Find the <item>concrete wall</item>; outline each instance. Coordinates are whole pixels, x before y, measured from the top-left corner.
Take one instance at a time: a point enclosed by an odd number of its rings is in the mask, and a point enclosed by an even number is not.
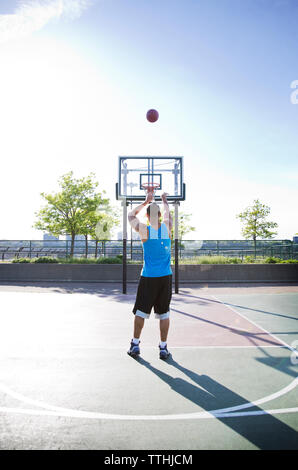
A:
[[[65,281],[98,282],[122,282],[122,265],[108,265],[104,264],[100,265],[60,264],[36,264],[0,263],[0,281]],[[224,265],[209,265],[183,265],[179,266],[179,281],[182,283],[201,282],[298,282],[298,264]],[[139,278],[142,267],[141,265],[127,265],[127,278],[128,282],[136,282]]]
[[[298,282],[298,264],[264,264],[256,265],[252,264],[242,265],[209,265],[181,265],[179,268],[179,272],[180,280],[189,282],[196,281],[202,282],[206,281],[223,282],[288,282]]]

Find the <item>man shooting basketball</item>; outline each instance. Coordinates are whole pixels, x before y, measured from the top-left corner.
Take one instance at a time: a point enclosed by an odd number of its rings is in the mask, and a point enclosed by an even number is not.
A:
[[[158,205],[153,200],[153,193],[149,188],[148,190],[145,202],[138,206],[128,214],[128,219],[131,225],[140,235],[143,247],[144,257],[144,263],[139,283],[135,304],[133,310],[135,316],[133,337],[128,354],[136,358],[140,353],[140,336],[144,325],[145,319],[149,319],[152,308],[154,308],[155,316],[160,321],[160,342],[159,346],[161,359],[167,359],[170,354],[167,348],[167,339],[170,321],[169,318],[169,310],[172,292],[171,247],[171,239],[172,219],[167,201],[166,193],[161,194],[164,209],[163,220],[161,223],[161,213]],[[148,219],[149,225],[144,224],[137,218],[137,214],[148,205],[146,214]]]

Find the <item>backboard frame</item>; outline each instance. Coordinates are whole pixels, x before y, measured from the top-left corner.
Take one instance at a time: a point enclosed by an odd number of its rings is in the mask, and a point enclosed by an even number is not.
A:
[[[155,177],[158,177],[159,181],[159,190],[162,189],[162,177],[161,173],[155,173],[154,176],[154,178],[151,178],[152,175],[148,173],[140,173],[139,177],[140,189],[144,189],[142,188],[142,184],[146,182],[149,183],[154,183],[156,182],[156,178]],[[143,177],[149,177],[144,181],[143,182]]]
[[[121,200],[125,199],[130,202],[135,202],[144,201],[145,197],[145,192],[139,195],[133,194],[124,194],[124,190],[121,183],[122,182],[123,162],[126,160],[147,160],[149,166],[151,161],[153,167],[153,160],[160,162],[168,160],[176,160],[178,169],[177,172],[177,188],[180,188],[176,195],[171,194],[166,198],[170,202],[181,201],[185,201],[185,190],[183,166],[183,156],[119,156],[118,161],[118,181],[116,184],[116,199]],[[159,167],[159,168],[154,169],[153,173],[160,176],[160,181],[162,181],[162,175],[161,175],[163,171],[172,171],[170,170],[164,170]],[[143,171],[143,174],[151,174],[145,169],[136,169],[127,171]],[[161,201],[161,195],[155,195],[155,201]],[[162,188],[162,191],[164,191],[168,188]],[[172,170],[174,174],[176,170]],[[161,165],[163,163],[158,163]]]

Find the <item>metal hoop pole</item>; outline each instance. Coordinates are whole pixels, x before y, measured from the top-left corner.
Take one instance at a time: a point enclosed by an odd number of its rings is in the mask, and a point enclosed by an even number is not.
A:
[[[122,288],[123,294],[127,294],[127,205],[126,198],[124,198],[122,202],[123,210],[123,243],[122,264]]]
[[[175,293],[179,293],[179,266],[178,247],[178,210],[179,202],[177,201],[176,200],[174,205],[175,207],[175,255]]]

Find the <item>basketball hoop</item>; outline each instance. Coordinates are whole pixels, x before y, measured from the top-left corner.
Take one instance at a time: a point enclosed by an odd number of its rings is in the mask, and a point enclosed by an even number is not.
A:
[[[151,202],[157,202],[166,200],[161,193],[166,189],[168,194],[166,199],[170,203],[174,203],[175,211],[175,229],[174,233],[175,241],[175,293],[178,293],[179,281],[178,219],[178,209],[179,201],[185,201],[185,191],[186,187],[183,177],[183,156],[119,156],[118,161],[118,180],[116,183],[116,199],[122,201],[123,213],[123,254],[122,285],[123,293],[126,294],[127,274],[127,207],[128,203],[134,204],[140,202],[144,203],[144,192],[146,197],[148,193],[153,196]]]
[[[147,194],[151,192],[152,194],[153,192],[153,201],[155,198],[155,194],[156,190],[160,189],[160,185],[159,183],[147,182],[146,182],[141,184],[141,189],[143,189]]]

